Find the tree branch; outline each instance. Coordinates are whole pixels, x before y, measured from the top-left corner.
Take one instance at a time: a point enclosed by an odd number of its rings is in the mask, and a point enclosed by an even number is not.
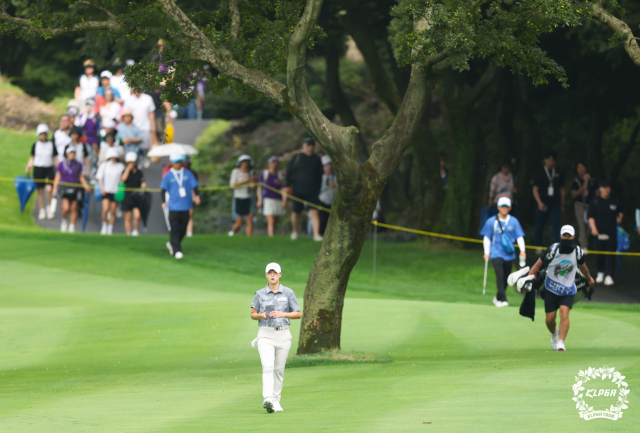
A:
[[[236,39],[239,35],[240,23],[240,17],[237,0],[229,0],[229,7],[231,14],[231,33]]]
[[[116,15],[114,14],[110,11],[99,4],[97,3],[86,0],[79,0],[78,3],[80,4],[84,4],[92,6],[106,13],[111,19],[116,20]]]
[[[601,0],[593,6],[592,15],[594,19],[607,25],[616,32],[626,35],[626,39],[623,45],[631,59],[637,66],[640,66],[640,47],[629,26],[623,21],[617,18],[609,12],[602,6],[603,1]]]
[[[620,152],[616,161],[610,171],[611,175],[610,179],[613,181],[617,181],[620,173],[625,164],[628,160],[636,144],[638,137],[640,134],[640,121],[637,122],[632,132],[629,140],[624,147]]]
[[[231,52],[225,48],[213,46],[213,44],[172,0],[157,0],[159,5],[165,14],[173,20],[188,38],[192,39],[191,47],[193,51],[192,57],[209,63],[220,72],[259,92],[269,99],[291,111],[285,96],[287,87],[273,78],[257,70],[243,66],[234,59]]]
[[[77,23],[67,27],[45,28],[40,28],[32,24],[30,20],[11,16],[0,6],[0,20],[28,30],[31,33],[40,35],[46,37],[58,37],[69,33],[96,30],[107,30],[116,32],[120,32],[124,31],[124,27],[118,22],[112,13],[101,7],[98,8],[107,12],[110,17],[107,21],[90,21]]]

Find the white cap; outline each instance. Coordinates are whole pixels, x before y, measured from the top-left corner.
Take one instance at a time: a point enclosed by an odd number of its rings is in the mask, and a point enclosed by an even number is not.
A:
[[[274,162],[279,162],[279,160],[277,156],[271,156],[268,160],[269,163]]]
[[[566,234],[568,234],[572,236],[575,236],[575,230],[573,226],[569,225],[566,225],[561,228],[560,233],[561,235]]]
[[[76,151],[75,147],[70,145],[68,145],[65,150],[65,154],[68,154],[72,152],[75,153]]]
[[[172,119],[177,119],[178,115],[177,111],[175,110],[171,110],[169,114],[169,117]]]
[[[37,133],[36,135],[38,136],[43,133],[49,133],[49,128],[47,124],[39,124],[37,127]]]
[[[497,206],[500,207],[506,206],[510,208],[511,208],[511,200],[507,197],[501,197],[498,201]]]
[[[172,163],[181,162],[185,160],[186,158],[186,156],[181,152],[172,152],[170,155],[170,160]]]
[[[102,78],[106,77],[110,79],[113,76],[111,72],[107,70],[103,71],[102,71],[100,75],[100,78]]]
[[[243,154],[238,159],[236,165],[239,167],[244,160],[249,161],[250,165],[253,166],[253,160],[249,155]]]
[[[127,152],[125,156],[125,162],[133,162],[137,161],[138,156],[137,153],[133,152]]]
[[[68,101],[67,108],[69,108],[73,107],[79,109],[79,102],[74,99]]]
[[[120,156],[119,152],[117,148],[112,147],[108,149],[107,148],[106,157],[107,160],[111,158],[117,158]]]
[[[135,63],[136,62],[132,59],[127,59],[125,62],[126,66],[133,66]]]
[[[323,155],[321,159],[322,166],[323,165],[330,164],[332,162],[330,157],[327,155]]]
[[[274,262],[273,263],[269,263],[266,267],[265,274],[272,270],[276,271],[278,273],[282,273],[280,265]]]

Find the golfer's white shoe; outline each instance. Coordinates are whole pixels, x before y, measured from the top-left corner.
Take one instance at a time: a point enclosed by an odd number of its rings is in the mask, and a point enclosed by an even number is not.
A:
[[[63,233],[67,232],[68,228],[68,224],[67,220],[63,219],[62,218],[61,225],[61,229],[60,229],[62,233]]]
[[[296,240],[298,237],[298,233],[296,232],[292,232],[291,235],[291,240]]]
[[[566,351],[565,345],[563,340],[558,340],[557,349],[559,351]]]
[[[131,232],[131,236],[139,236],[139,234],[138,230],[134,230]]]
[[[234,236],[235,233],[233,231],[229,231],[228,234],[229,237]]]
[[[186,235],[189,239],[190,238],[193,236],[193,233],[191,232],[187,232]]]
[[[50,206],[47,209],[47,219],[49,219],[50,220],[54,218],[55,212],[55,208],[54,208]]]
[[[169,241],[168,243],[167,241],[166,246],[169,251],[171,256],[172,255],[173,257],[173,249]]]
[[[610,286],[614,285],[614,282],[611,276],[606,276],[606,278],[604,280],[604,285],[606,286]]]
[[[269,399],[265,399],[263,403],[263,408],[265,408],[268,414],[269,413],[273,413],[274,411],[274,406],[271,400]]]
[[[183,257],[183,256],[182,252],[176,252],[175,254],[175,258],[178,259],[182,259]]]
[[[71,233],[75,233],[75,225],[73,224],[69,224],[68,228],[68,232]]]
[[[551,335],[550,343],[553,350],[558,350],[558,346],[559,336],[558,338],[559,332],[557,328],[556,331],[552,334]]]
[[[107,233],[107,225],[105,224],[103,224],[100,232],[101,235],[106,235]]]
[[[530,269],[530,267],[526,266],[525,267],[515,272],[511,273],[508,277],[507,282],[509,286],[513,286],[517,283],[520,278],[526,276]]]
[[[509,305],[507,301],[501,301],[500,304],[501,304],[500,307],[508,307]]]
[[[494,297],[492,302],[495,306],[500,308],[503,307],[508,306],[508,303],[501,301],[497,300],[497,297]],[[507,305],[502,305],[505,304]]]
[[[603,282],[604,280],[604,273],[600,272],[598,272],[595,282],[599,284]]]
[[[44,208],[41,208],[39,211],[38,219],[40,220],[44,220],[46,217],[46,212]]]
[[[273,406],[274,412],[282,412],[283,410],[279,402],[273,402]]]

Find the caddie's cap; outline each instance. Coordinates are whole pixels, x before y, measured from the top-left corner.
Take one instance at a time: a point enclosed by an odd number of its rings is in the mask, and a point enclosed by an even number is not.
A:
[[[185,160],[186,156],[183,153],[179,152],[172,152],[170,156],[170,161],[173,163],[181,162]]]
[[[568,234],[572,236],[575,236],[575,230],[573,226],[569,225],[566,225],[561,228],[560,233],[561,235],[566,234]]]
[[[500,207],[506,206],[507,207],[511,208],[511,200],[507,197],[501,197],[498,201],[497,206]]]
[[[266,267],[265,273],[267,273],[271,270],[274,270],[275,272],[280,273],[282,272],[281,269],[280,265],[274,262],[275,263],[269,263]]]

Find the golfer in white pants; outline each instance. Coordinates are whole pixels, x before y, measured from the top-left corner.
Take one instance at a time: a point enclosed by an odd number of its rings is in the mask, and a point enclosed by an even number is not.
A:
[[[257,345],[262,365],[263,393],[263,407],[270,413],[283,411],[280,402],[284,376],[285,365],[292,341],[292,337],[289,328],[290,319],[301,319],[301,311],[296,296],[291,289],[280,284],[281,268],[277,263],[269,263],[266,268],[265,274],[269,284],[262,289],[255,292],[255,296],[252,303],[251,318],[259,321],[259,328],[258,337],[252,342],[252,346]]]

